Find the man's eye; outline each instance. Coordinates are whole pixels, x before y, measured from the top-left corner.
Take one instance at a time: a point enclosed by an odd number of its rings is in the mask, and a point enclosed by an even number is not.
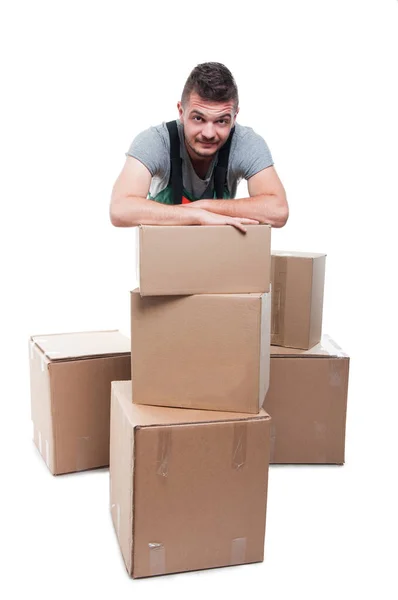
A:
[[[198,120],[201,121],[202,119],[202,118],[198,116],[194,116],[193,118],[194,120]]]
[[[221,124],[226,124],[229,122],[225,119],[220,119],[218,122]]]

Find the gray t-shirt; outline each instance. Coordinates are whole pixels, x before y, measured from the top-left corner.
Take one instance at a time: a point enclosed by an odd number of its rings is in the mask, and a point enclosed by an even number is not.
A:
[[[273,165],[271,153],[264,139],[250,128],[236,123],[230,151],[227,175],[227,183],[231,198],[235,198],[238,184],[243,179],[247,180],[260,171]],[[126,154],[137,159],[145,165],[152,175],[150,193],[153,198],[168,186],[170,175],[170,142],[168,130],[164,121],[161,125],[150,127],[136,136]],[[187,192],[197,199],[213,197],[214,184],[213,171],[218,158],[218,152],[213,159],[205,178],[200,178],[195,171],[185,145],[183,127],[181,121],[177,120],[178,131],[180,138],[180,153],[182,160],[183,185]]]

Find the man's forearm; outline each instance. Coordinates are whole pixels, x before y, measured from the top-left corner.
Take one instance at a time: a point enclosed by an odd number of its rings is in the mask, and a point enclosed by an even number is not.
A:
[[[121,227],[127,227],[136,226],[141,224],[152,225],[200,225],[198,215],[199,207],[190,211],[181,210],[181,206],[175,206],[162,204],[149,199],[133,196],[125,196],[118,198],[113,198],[111,203],[110,212],[111,221],[114,226]]]
[[[220,200],[216,199],[200,200],[198,206],[199,207],[214,213],[227,215],[237,217],[243,217],[255,219],[263,223],[267,223],[274,227],[281,227],[286,223],[288,216],[288,209],[286,199],[282,199],[275,195],[260,195],[247,198],[240,199]]]

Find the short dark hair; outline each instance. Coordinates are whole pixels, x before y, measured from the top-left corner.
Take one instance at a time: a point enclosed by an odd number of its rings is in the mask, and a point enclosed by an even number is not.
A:
[[[208,62],[197,65],[190,74],[184,86],[181,100],[183,105],[186,104],[192,92],[196,93],[205,100],[216,102],[226,102],[232,100],[234,101],[235,109],[238,108],[239,101],[237,85],[231,73],[227,67],[220,63],[214,62]]]

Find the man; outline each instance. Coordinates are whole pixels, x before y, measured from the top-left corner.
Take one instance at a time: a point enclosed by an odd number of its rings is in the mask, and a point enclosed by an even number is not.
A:
[[[232,225],[245,232],[245,225],[253,223],[267,223],[274,227],[284,227],[288,217],[288,207],[285,191],[273,165],[271,154],[265,141],[250,128],[239,125],[236,121],[239,110],[238,90],[231,72],[222,63],[202,63],[194,68],[185,84],[181,100],[177,105],[180,120],[149,128],[135,138],[128,151],[125,164],[113,188],[110,211],[112,225],[122,227],[135,226],[141,224],[164,225]],[[238,182],[244,178],[248,183],[249,198],[235,199]]]

